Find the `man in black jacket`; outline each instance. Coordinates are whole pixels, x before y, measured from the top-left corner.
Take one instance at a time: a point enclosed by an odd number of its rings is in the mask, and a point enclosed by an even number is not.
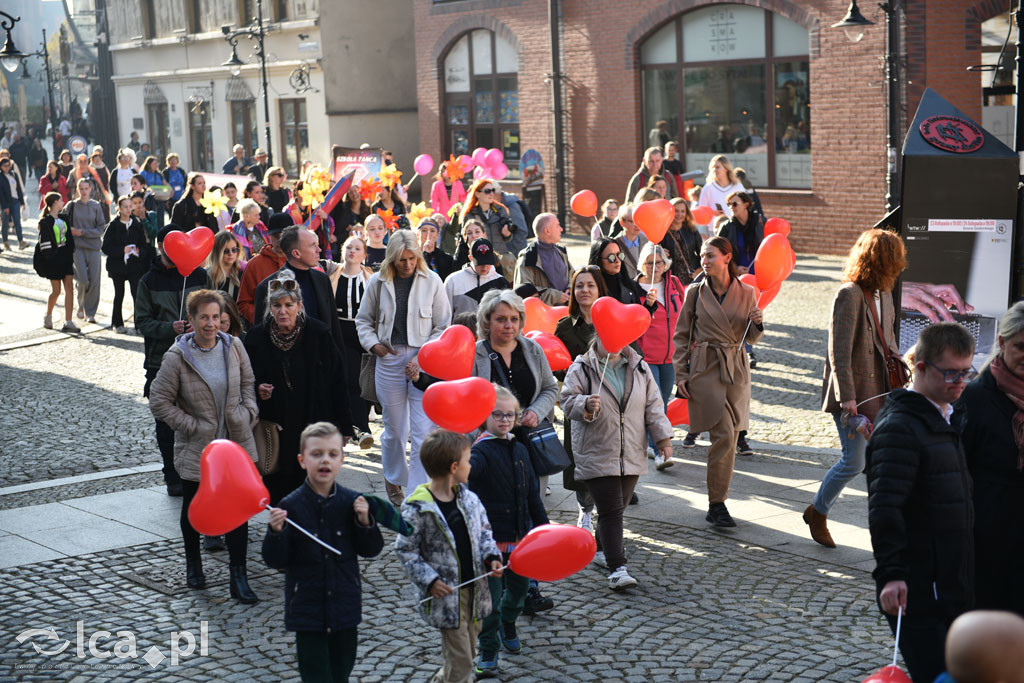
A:
[[[938,323],[924,329],[916,342],[913,385],[909,390],[897,389],[889,394],[867,446],[870,533],[876,562],[875,577],[879,603],[894,633],[900,608],[903,612],[900,648],[913,681],[931,681],[944,671],[944,648],[946,633],[954,618],[973,607],[974,595],[972,486],[959,433],[950,423],[953,404],[976,373],[971,366],[975,342],[967,330],[957,323]]]
[[[282,232],[280,240],[281,250],[285,253],[287,261],[281,269],[266,278],[257,286],[254,297],[254,320],[262,321],[266,310],[269,281],[277,277],[277,272],[286,268],[294,272],[302,293],[304,310],[307,316],[318,319],[329,327],[333,339],[339,350],[343,351],[343,340],[336,304],[329,277],[322,271],[318,269],[320,250],[317,237],[314,233],[300,226],[291,226]]]

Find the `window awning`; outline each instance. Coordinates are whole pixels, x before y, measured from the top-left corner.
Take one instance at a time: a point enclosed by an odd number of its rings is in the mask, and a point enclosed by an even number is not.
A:
[[[226,101],[254,101],[255,97],[246,84],[244,80],[237,76],[233,75],[228,79],[226,90],[227,90]]]
[[[152,81],[147,81],[144,86],[144,104],[167,104],[167,99],[166,97],[158,85]]]

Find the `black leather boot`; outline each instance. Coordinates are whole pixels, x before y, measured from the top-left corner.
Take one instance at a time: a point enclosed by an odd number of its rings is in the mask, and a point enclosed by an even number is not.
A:
[[[206,581],[204,573],[200,554],[197,552],[194,556],[186,552],[186,583],[190,588],[201,589],[206,587]]]
[[[229,567],[230,575],[230,595],[244,604],[252,604],[258,602],[259,599],[251,589],[248,582],[246,568],[245,566],[235,566],[233,565]]]

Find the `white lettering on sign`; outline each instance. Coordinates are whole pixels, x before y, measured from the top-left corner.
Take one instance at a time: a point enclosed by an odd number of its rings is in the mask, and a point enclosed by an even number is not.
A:
[[[709,18],[709,40],[711,52],[719,55],[728,54],[736,51],[736,21],[732,10],[722,10],[711,14]]]
[[[928,224],[928,232],[970,232],[974,233],[987,232],[997,232],[997,220],[993,219],[929,219]]]

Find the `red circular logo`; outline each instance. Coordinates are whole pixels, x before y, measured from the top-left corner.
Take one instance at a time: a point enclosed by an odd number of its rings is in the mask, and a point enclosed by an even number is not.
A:
[[[958,117],[944,115],[929,117],[920,125],[920,132],[924,139],[932,145],[945,151],[956,153],[971,153],[981,148],[984,143],[984,134],[980,128],[972,122]]]

